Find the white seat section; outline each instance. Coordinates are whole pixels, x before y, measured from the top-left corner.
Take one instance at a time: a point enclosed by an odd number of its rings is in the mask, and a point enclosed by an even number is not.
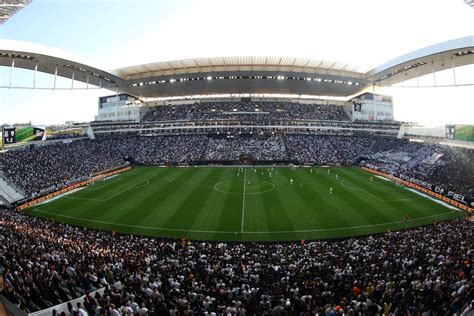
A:
[[[9,203],[13,203],[20,200],[24,199],[25,197],[22,193],[17,191],[14,187],[10,186],[4,179],[0,177],[0,196],[1,196]]]

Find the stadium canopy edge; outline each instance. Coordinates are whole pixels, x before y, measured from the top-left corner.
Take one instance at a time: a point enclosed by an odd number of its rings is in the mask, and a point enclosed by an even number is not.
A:
[[[58,49],[38,44],[11,40],[0,40],[0,66],[10,67],[11,73],[9,84],[1,88],[18,88],[11,82],[16,68],[33,70],[32,86],[26,88],[35,88],[35,78],[37,71],[70,79],[72,89],[76,80],[85,83],[87,87],[104,88],[116,92],[123,92],[139,97],[177,97],[191,95],[234,94],[287,94],[346,97],[357,94],[373,85],[388,86],[431,73],[474,63],[474,36],[451,40],[429,46],[398,57],[372,69],[366,69],[360,66],[328,61],[289,57],[253,56],[218,57],[178,60],[152,63],[108,70],[82,58]]]

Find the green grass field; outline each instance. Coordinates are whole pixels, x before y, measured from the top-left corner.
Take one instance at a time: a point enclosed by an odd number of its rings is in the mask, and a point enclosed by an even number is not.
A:
[[[30,214],[80,226],[133,234],[179,238],[232,241],[271,241],[334,238],[383,232],[417,226],[462,216],[463,212],[449,208],[373,175],[373,181],[368,180],[372,175],[358,168],[274,168],[270,175],[270,167],[252,168],[220,168],[204,167],[176,168],[140,167],[94,184],[73,193],[34,207],[25,211]],[[404,214],[408,214],[408,221],[404,221]]]

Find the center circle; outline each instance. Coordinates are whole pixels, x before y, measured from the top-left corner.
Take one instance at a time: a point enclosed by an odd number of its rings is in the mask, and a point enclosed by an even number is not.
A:
[[[234,180],[226,180],[215,184],[214,187],[215,190],[223,193],[241,195],[246,194],[262,194],[271,191],[275,189],[275,185],[270,182],[262,180],[246,180],[244,185],[244,179],[236,179]]]

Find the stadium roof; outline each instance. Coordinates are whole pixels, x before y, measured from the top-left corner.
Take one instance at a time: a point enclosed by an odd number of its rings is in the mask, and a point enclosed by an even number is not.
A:
[[[368,72],[366,78],[371,81],[383,85],[389,85],[394,84],[431,73],[470,64],[474,64],[474,36],[455,39],[432,45],[406,54],[389,61],[378,67]]]
[[[31,3],[32,0],[0,0],[0,26],[4,23],[16,13],[21,10],[26,6]]]
[[[263,56],[239,56],[235,57],[216,57],[178,60],[152,63],[120,68],[114,71],[116,74],[127,80],[145,78],[156,76],[173,75],[191,73],[239,71],[285,71],[307,73],[321,73],[342,76],[347,76],[363,78],[364,73],[370,69],[359,66],[329,61],[308,59],[289,57]]]
[[[64,77],[109,89],[128,93],[140,97],[175,97],[195,95],[230,94],[289,94],[346,97],[360,92],[368,85],[391,85],[437,71],[474,63],[474,36],[444,42],[423,48],[396,58],[370,70],[366,68],[337,62],[288,57],[260,56],[218,57],[190,59],[159,62],[108,70],[60,50],[36,44],[7,40],[0,40],[0,66],[30,69]]]

